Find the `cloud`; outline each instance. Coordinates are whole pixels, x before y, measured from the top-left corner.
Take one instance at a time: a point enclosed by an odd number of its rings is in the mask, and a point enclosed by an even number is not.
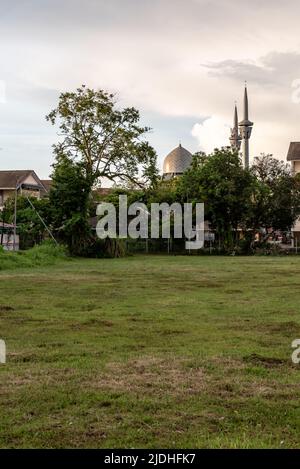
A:
[[[234,100],[238,100],[240,114],[244,79],[249,83],[250,116],[254,123],[251,152],[269,151],[284,158],[291,139],[300,139],[299,121],[300,107],[291,101],[291,83],[300,76],[300,49],[299,28],[300,2],[295,0],[264,2],[257,0],[250,2],[207,0],[88,0],[16,0],[13,4],[7,0],[1,0],[0,35],[0,79],[6,82],[6,103],[0,105],[0,127],[1,165],[31,166],[47,176],[52,159],[51,138],[55,142],[56,134],[44,120],[44,116],[56,105],[59,92],[73,89],[83,83],[117,92],[121,105],[134,105],[140,109],[142,116],[156,115],[153,141],[161,158],[167,151],[167,146],[176,146],[182,134],[180,126],[184,129],[189,125],[199,145],[208,149],[228,142],[229,128],[232,118]],[[35,134],[35,140],[24,140],[23,135]],[[173,129],[170,133],[166,128],[166,124]],[[17,158],[22,153],[22,161]]]
[[[244,60],[237,60],[229,59],[222,61],[203,64],[203,67],[207,69],[210,76],[222,79],[227,78],[232,79],[239,83],[245,80],[255,85],[269,85],[273,87],[289,85],[295,78],[300,76],[300,53],[296,51],[292,52],[280,52],[272,51],[264,56],[256,58],[256,61]]]
[[[229,145],[230,125],[226,122],[217,116],[212,116],[207,119],[202,123],[196,123],[193,127],[191,132],[194,137],[198,140],[199,144],[199,149],[206,153],[210,153],[216,148]]]

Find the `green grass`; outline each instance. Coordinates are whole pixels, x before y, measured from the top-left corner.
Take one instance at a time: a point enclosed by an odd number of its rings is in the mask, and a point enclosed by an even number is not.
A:
[[[123,259],[77,260],[31,269],[0,271],[0,338],[5,339],[8,351],[7,365],[0,365],[0,447],[27,447],[195,447],[204,448],[300,447],[300,366],[291,363],[291,341],[300,337],[300,260],[296,257],[199,257],[137,256]]]
[[[55,264],[62,260],[66,260],[67,256],[65,248],[61,246],[57,246],[52,243],[48,241],[34,247],[28,250],[22,251],[10,252],[12,251],[4,251],[0,245],[0,271],[9,269],[26,268],[30,268],[38,266],[46,266]]]

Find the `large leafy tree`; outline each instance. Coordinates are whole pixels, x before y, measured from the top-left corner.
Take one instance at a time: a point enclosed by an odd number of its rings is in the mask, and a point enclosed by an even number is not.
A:
[[[140,184],[153,183],[157,177],[156,160],[156,154],[154,150],[144,138],[146,134],[150,129],[139,124],[139,111],[132,107],[121,109],[117,107],[114,95],[101,90],[95,90],[87,88],[83,85],[74,92],[61,93],[57,108],[51,111],[46,118],[53,124],[59,124],[61,141],[54,146],[54,151],[57,156],[64,154],[75,161],[80,162],[84,168],[87,176],[92,184],[99,182],[102,178],[107,178],[112,181],[130,181]]]
[[[52,177],[54,182],[50,197],[51,203],[54,210],[54,226],[74,254],[84,254],[92,238],[88,222],[89,217],[94,214],[90,211],[91,206],[92,190],[105,178],[115,183],[135,187],[155,186],[158,175],[156,164],[156,154],[154,150],[144,138],[149,128],[141,126],[139,122],[139,112],[134,108],[127,108],[121,109],[117,107],[114,95],[101,90],[94,90],[82,86],[75,91],[61,94],[57,108],[50,112],[47,118],[53,125],[58,124],[60,132],[60,140],[54,147],[56,161]]]
[[[232,247],[237,240],[238,236],[237,228],[244,225],[249,206],[253,181],[253,176],[246,170],[243,167],[240,159],[238,153],[227,148],[217,149],[210,155],[206,155],[199,153],[194,156],[193,162],[191,168],[187,170],[180,180],[178,190],[181,196],[182,200],[193,202],[204,202],[205,206],[205,218],[211,223],[211,227],[215,229],[222,244]]]
[[[298,176],[293,175],[289,166],[267,154],[263,154],[259,157],[256,157],[251,170],[256,182],[251,201],[251,210],[249,213],[248,225],[252,228],[253,233],[263,229],[266,238],[272,234],[275,230],[286,231],[290,230],[300,213],[300,181]]]
[[[57,158],[52,176],[53,184],[49,195],[52,215],[52,225],[58,239],[67,245],[71,254],[84,254],[92,238],[89,222],[89,218],[91,202],[91,196],[90,192],[91,184],[83,166],[80,162],[75,162],[64,154],[62,152]]]

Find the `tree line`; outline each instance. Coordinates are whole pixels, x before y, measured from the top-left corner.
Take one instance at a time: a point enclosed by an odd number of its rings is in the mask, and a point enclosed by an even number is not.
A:
[[[191,166],[182,176],[166,181],[158,174],[156,153],[146,139],[149,128],[141,125],[139,112],[134,108],[119,108],[114,95],[101,90],[95,90],[82,86],[75,91],[61,94],[57,108],[49,113],[46,120],[59,127],[59,140],[53,147],[55,161],[53,165],[52,184],[49,197],[34,201],[35,207],[60,242],[67,245],[72,255],[101,255],[108,245],[97,239],[89,221],[95,216],[98,199],[96,189],[105,181],[109,181],[116,187],[105,199],[118,204],[118,193],[127,193],[130,202],[141,201],[150,206],[151,202],[181,202],[205,202],[205,219],[209,222],[210,230],[215,233],[219,248],[226,252],[253,252],[258,243],[264,244],[272,234],[278,231],[284,233],[289,231],[300,214],[300,177],[292,174],[289,166],[269,155],[258,156],[250,169],[244,169],[239,154],[227,146],[208,155],[201,152],[195,154]],[[23,246],[40,242],[45,235],[44,227],[34,210],[29,206],[25,198],[18,197],[18,225]],[[7,200],[2,215],[3,220],[8,222],[13,220],[13,200]],[[113,253],[119,252],[115,245]]]

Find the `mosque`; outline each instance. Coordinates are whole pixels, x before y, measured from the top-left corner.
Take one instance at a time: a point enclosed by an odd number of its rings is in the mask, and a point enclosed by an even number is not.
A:
[[[249,112],[247,86],[245,86],[244,95],[243,118],[242,122],[238,122],[238,116],[237,107],[235,104],[233,128],[231,130],[231,134],[229,139],[231,147],[239,151],[242,144],[242,151],[243,163],[245,168],[249,168],[249,142],[251,135],[253,124],[249,119]],[[189,167],[192,161],[192,154],[179,143],[179,146],[173,150],[165,157],[163,165],[163,177],[168,180],[176,176],[182,175]]]
[[[249,112],[247,86],[245,84],[243,106],[243,120],[239,122],[238,119],[238,114],[237,107],[235,104],[233,125],[229,139],[231,148],[240,151],[242,146],[242,158],[244,167],[249,169],[249,143],[252,131],[253,123],[249,119]],[[179,143],[179,146],[173,150],[165,157],[163,165],[163,178],[168,180],[174,177],[182,175],[189,167],[192,161],[192,154]],[[300,173],[300,142],[291,142],[289,148],[287,156],[287,160],[291,165],[292,173],[296,174]],[[300,246],[300,219],[297,221],[292,229],[292,242],[293,246]]]

